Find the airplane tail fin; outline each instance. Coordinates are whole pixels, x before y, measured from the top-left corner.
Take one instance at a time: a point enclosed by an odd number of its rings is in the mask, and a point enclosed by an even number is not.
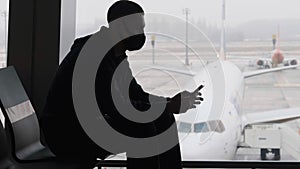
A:
[[[277,40],[276,49],[280,50],[280,24],[278,24],[277,31]]]

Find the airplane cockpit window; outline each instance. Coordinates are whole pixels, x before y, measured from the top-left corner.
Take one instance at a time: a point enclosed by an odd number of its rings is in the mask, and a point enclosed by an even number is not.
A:
[[[203,123],[198,123],[194,124],[194,132],[197,133],[201,133],[202,131],[202,133],[206,132],[210,131],[209,130],[208,126],[206,122],[201,122]]]
[[[197,133],[214,132],[216,132],[221,133],[225,131],[225,128],[223,123],[221,123],[223,122],[219,120],[216,120],[212,121],[198,123],[195,123],[194,126],[194,132]]]
[[[0,0],[0,68],[6,67],[7,53],[8,31],[8,0]]]
[[[223,121],[217,120],[215,121],[210,121],[208,122],[211,129],[211,130],[216,132],[221,133],[225,131],[225,128],[222,122]]]
[[[192,124],[190,123],[180,122],[178,126],[178,131],[182,133],[190,133],[192,130],[191,126],[192,128]]]

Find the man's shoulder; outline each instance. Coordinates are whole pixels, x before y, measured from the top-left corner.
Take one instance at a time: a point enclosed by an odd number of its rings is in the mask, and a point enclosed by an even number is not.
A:
[[[75,40],[72,46],[72,49],[80,46],[83,46],[92,35],[88,35],[83,37],[82,37],[75,39]]]
[[[71,49],[77,48],[79,48],[77,47],[82,48],[87,41],[94,35],[98,34],[99,33],[104,34],[108,34],[107,31],[108,33],[108,28],[104,26],[102,26],[100,30],[98,32],[91,34],[75,39]]]

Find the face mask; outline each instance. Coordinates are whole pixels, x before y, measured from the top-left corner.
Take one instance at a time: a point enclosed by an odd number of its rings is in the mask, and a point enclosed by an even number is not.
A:
[[[132,51],[138,50],[142,48],[145,43],[146,39],[146,36],[143,34],[137,34],[139,35],[135,35],[130,37],[125,40],[125,43],[127,50]]]

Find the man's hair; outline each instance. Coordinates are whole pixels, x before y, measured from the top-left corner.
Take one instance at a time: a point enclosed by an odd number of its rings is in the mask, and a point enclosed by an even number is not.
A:
[[[108,23],[109,23],[119,18],[132,14],[139,13],[143,13],[144,15],[144,12],[141,6],[134,2],[126,0],[120,0],[116,2],[109,8],[107,15],[107,19]]]

